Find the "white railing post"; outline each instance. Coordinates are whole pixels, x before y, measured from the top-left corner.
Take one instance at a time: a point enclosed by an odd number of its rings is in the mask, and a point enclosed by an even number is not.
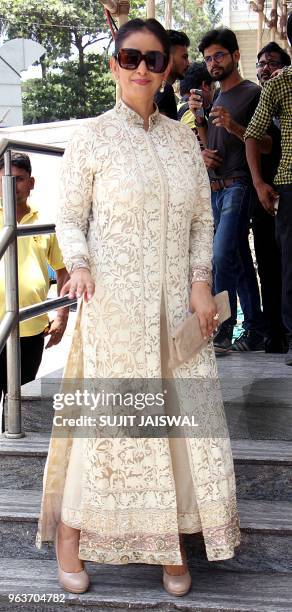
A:
[[[59,147],[4,139],[0,139],[0,157],[4,156],[4,174],[2,178],[3,208],[3,228],[0,232],[0,259],[5,256],[5,303],[6,311],[0,323],[0,353],[7,342],[7,351],[6,357],[7,367],[7,378],[8,412],[6,438],[20,438],[25,435],[21,430],[21,368],[19,330],[19,322],[59,307],[64,307],[76,303],[76,299],[69,300],[67,296],[53,300],[48,300],[19,310],[18,277],[17,237],[56,232],[54,224],[28,224],[17,226],[16,213],[16,198],[15,179],[11,174],[11,150],[31,152],[62,157],[64,149]]]
[[[16,229],[17,225],[16,220],[16,201],[15,178],[11,176],[11,153],[9,150],[4,153],[4,164],[5,174],[2,179],[3,183],[3,202],[4,226],[13,229],[15,236],[14,240],[10,243],[4,256],[5,266],[5,289],[6,311],[12,314],[15,318],[16,322],[7,341],[6,347],[7,353],[7,381],[9,381],[8,388],[8,413],[6,437],[13,438],[19,438],[24,436],[21,430],[21,369],[20,352],[19,329],[19,307],[18,284],[18,267],[17,250]]]

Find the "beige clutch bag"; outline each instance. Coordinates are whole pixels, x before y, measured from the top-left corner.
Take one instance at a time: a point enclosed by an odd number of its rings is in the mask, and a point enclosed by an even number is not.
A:
[[[195,312],[194,314],[189,315],[185,321],[178,326],[169,342],[169,367],[173,369],[186,362],[196,355],[196,354],[203,346],[207,344],[208,340],[204,340],[201,331],[198,318]],[[217,307],[217,311],[219,315],[218,323],[221,324],[231,316],[230,306],[228,292],[224,291],[218,294],[214,297]]]

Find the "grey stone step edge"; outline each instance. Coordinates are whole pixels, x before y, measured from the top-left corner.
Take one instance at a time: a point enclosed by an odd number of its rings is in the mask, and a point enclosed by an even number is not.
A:
[[[161,583],[161,567],[147,565],[110,566],[93,564],[87,565],[91,580],[90,590],[83,595],[64,593],[56,581],[56,561],[43,560],[2,559],[0,591],[0,610],[16,609],[33,611],[71,609],[75,612],[86,610],[120,612],[127,610],[134,612],[149,610],[157,612],[206,612],[210,611],[241,612],[292,612],[292,576],[286,574],[266,573],[253,573],[247,572],[238,574],[222,570],[191,570],[193,582],[192,590],[185,597],[175,598],[165,592]],[[7,598],[7,593],[54,594],[63,594],[64,601],[56,606],[44,603],[34,605],[33,602],[26,607],[12,607]]]
[[[240,517],[240,523],[242,531],[248,531],[292,535],[292,502],[283,502],[252,500],[238,500],[238,505]],[[0,521],[31,522],[35,522],[38,520],[41,497],[41,491],[37,490],[16,490],[6,489],[0,491]]]
[[[261,440],[233,439],[231,443],[234,461],[236,463],[257,463],[279,465],[285,464],[292,465],[292,442],[288,441],[272,440]],[[4,435],[0,436],[0,455],[21,456],[46,456],[48,451],[50,435],[34,432],[28,432],[24,438],[16,440],[7,439]]]

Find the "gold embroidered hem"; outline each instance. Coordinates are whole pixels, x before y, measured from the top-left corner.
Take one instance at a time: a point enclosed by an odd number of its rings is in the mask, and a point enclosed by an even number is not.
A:
[[[179,533],[189,534],[200,533],[202,529],[200,520],[197,514],[185,513],[178,513],[177,517],[178,523],[178,529]],[[81,512],[67,507],[65,509],[63,505],[61,519],[63,523],[72,528],[80,530],[81,528]]]

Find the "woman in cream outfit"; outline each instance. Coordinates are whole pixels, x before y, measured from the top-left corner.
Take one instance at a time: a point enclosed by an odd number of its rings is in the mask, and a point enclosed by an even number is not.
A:
[[[196,310],[204,336],[211,336],[216,324],[216,307],[210,291],[213,228],[208,178],[197,141],[189,128],[160,115],[153,102],[154,95],[169,72],[169,44],[164,28],[154,20],[132,20],[119,30],[111,69],[121,88],[121,100],[114,109],[86,123],[75,135],[65,151],[61,180],[61,196],[56,233],[71,277],[66,288],[70,297],[83,295],[65,373],[65,379],[158,379],[164,377],[197,381],[191,409],[195,417],[203,413],[205,423],[216,420],[218,432],[201,437],[171,438],[60,438],[52,436],[46,468],[37,543],[56,540],[60,584],[69,591],[83,592],[90,584],[82,560],[113,564],[134,563],[163,564],[164,587],[172,594],[183,595],[191,586],[180,534],[203,531],[208,560],[230,559],[239,541],[233,463],[218,382],[212,341],[196,357],[170,372],[167,365],[168,337],[185,318],[189,308]],[[128,49],[140,51],[143,55],[130,64]],[[166,54],[161,64],[161,53]]]

